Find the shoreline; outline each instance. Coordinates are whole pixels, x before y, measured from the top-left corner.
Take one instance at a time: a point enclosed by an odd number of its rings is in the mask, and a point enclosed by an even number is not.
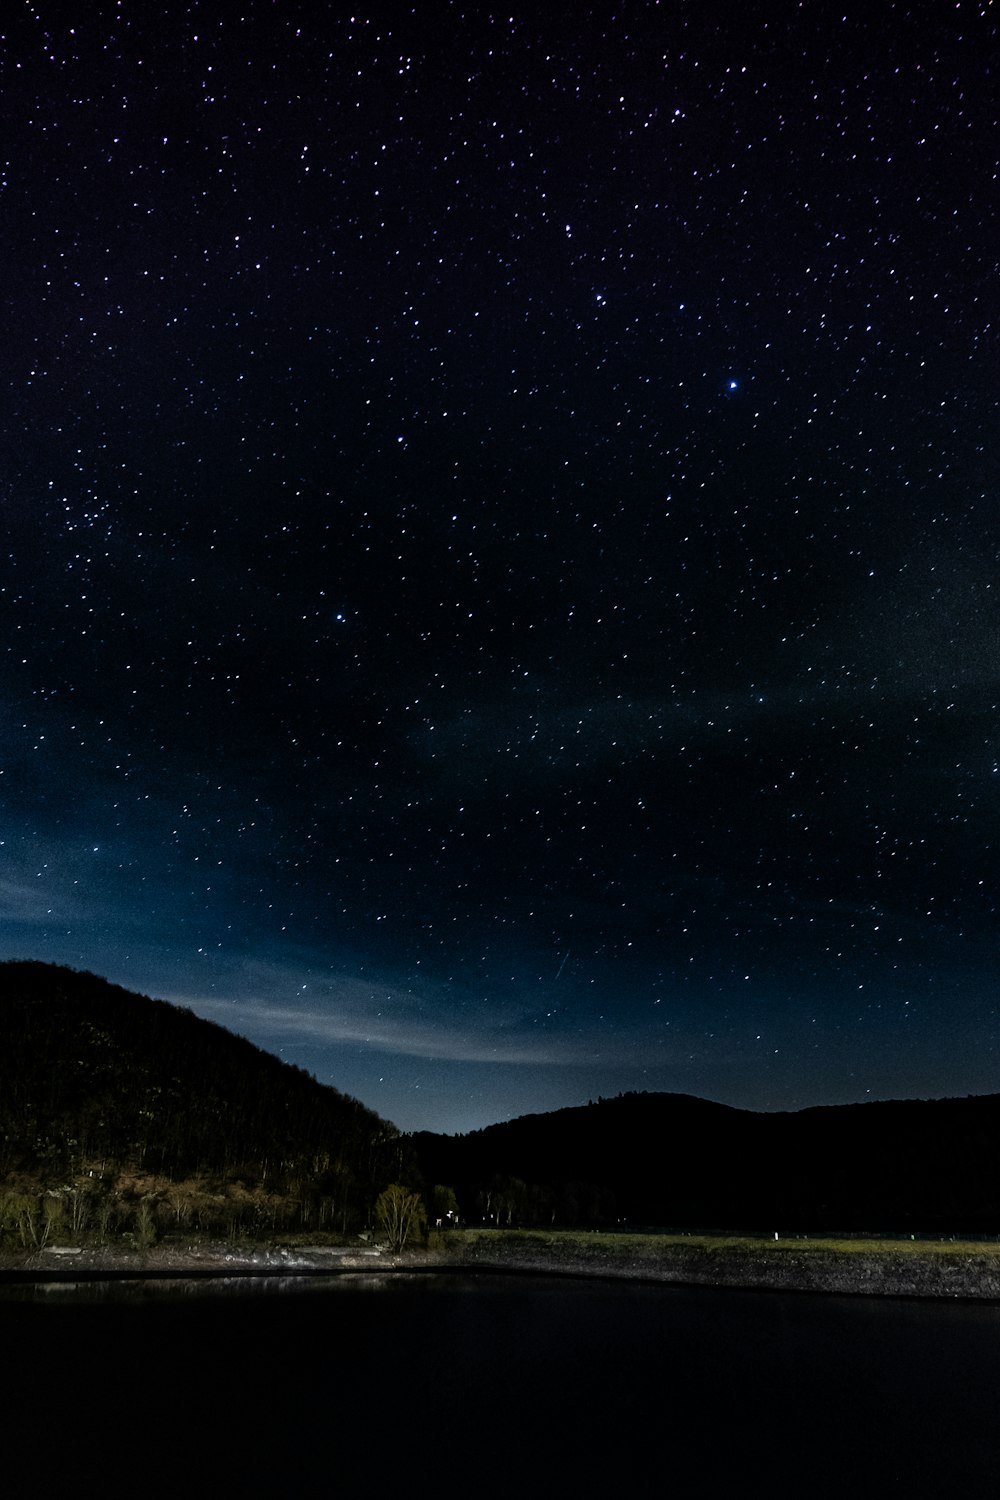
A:
[[[472,1232],[461,1256],[463,1266],[642,1280],[697,1286],[871,1296],[1000,1301],[1000,1245],[994,1242],[803,1239],[766,1240],[740,1236],[675,1235],[663,1236],[593,1235],[506,1231]]]
[[[162,1243],[145,1251],[118,1247],[47,1247],[29,1254],[0,1256],[0,1286],[81,1282],[293,1276],[461,1271],[647,1281],[697,1287],[947,1300],[1000,1301],[1000,1245],[994,1242],[759,1239],[736,1236],[607,1234],[563,1231],[461,1230],[443,1234],[431,1248],[394,1253],[376,1245],[234,1245],[221,1242],[181,1245]]]
[[[44,1247],[29,1254],[0,1256],[0,1285],[18,1283],[143,1279],[214,1278],[230,1275],[259,1276],[335,1273],[345,1271],[369,1271],[401,1260],[375,1247],[333,1246],[250,1246],[213,1242],[183,1247],[171,1244],[158,1244],[145,1251],[120,1247]],[[415,1251],[412,1258],[422,1261],[429,1258]]]

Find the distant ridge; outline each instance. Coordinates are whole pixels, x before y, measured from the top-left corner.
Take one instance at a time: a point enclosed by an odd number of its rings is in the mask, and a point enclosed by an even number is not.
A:
[[[1000,1233],[1000,1095],[938,1100],[891,1101],[811,1108],[794,1113],[760,1114],[680,1094],[630,1093],[588,1105],[522,1117],[459,1137],[420,1132],[411,1138],[426,1179],[453,1184],[466,1219],[535,1226],[582,1224],[607,1227],[621,1221],[645,1226],[916,1232]]]

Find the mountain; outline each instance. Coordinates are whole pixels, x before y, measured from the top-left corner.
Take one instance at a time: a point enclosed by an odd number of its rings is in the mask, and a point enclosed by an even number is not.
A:
[[[373,1199],[401,1170],[408,1150],[397,1129],[357,1101],[186,1009],[125,990],[91,974],[37,962],[0,962],[0,1181],[14,1179],[52,1190],[72,1182],[122,1195],[122,1178],[143,1179],[148,1197],[150,1181],[197,1184],[203,1206],[239,1182],[246,1193],[254,1189],[274,1222],[321,1223],[326,1220],[348,1229],[369,1221]]]
[[[135,1224],[142,1204],[168,1222],[220,1232],[332,1227],[344,1233],[371,1222],[372,1204],[389,1181],[454,1189],[462,1219],[511,1225],[636,1226],[1000,1233],[1000,1096],[879,1102],[765,1115],[683,1095],[638,1093],[503,1123],[463,1136],[405,1136],[364,1105],[188,1010],[121,989],[91,974],[35,962],[0,962],[0,1199],[0,1221],[20,1192],[34,1193],[36,1208]]]
[[[684,1095],[633,1093],[547,1114],[525,1116],[459,1137],[420,1132],[411,1138],[425,1180],[454,1187],[464,1220],[529,1225],[610,1225],[909,1232],[1000,1232],[1000,1095],[938,1100],[885,1101],[769,1114],[741,1110]]]

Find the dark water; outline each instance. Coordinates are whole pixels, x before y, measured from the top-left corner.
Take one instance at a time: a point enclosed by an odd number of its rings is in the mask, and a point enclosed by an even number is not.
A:
[[[64,1488],[110,1495],[261,1496],[329,1495],[350,1484],[354,1495],[561,1495],[651,1488],[665,1496],[738,1484],[750,1493],[947,1495],[963,1484],[992,1496],[1000,1479],[1000,1307],[985,1305],[796,1296],[588,1281],[399,1275],[151,1285],[7,1292],[0,1300],[4,1490],[11,1494]]]

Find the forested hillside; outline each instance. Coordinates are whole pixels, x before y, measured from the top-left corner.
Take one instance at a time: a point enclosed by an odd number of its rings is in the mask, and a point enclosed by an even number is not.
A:
[[[1000,1233],[1000,1094],[962,1099],[894,1101],[771,1114],[753,1113],[681,1095],[636,1093],[543,1115],[529,1115],[456,1138],[423,1133],[407,1138],[364,1105],[188,1010],[126,991],[88,973],[32,962],[0,963],[0,1236],[29,1248],[52,1236],[128,1237],[141,1245],[172,1230],[255,1236],[294,1231],[352,1233],[372,1223],[374,1204],[390,1182],[423,1193],[433,1217],[509,1226],[609,1227],[616,1224],[692,1228]]]
[[[351,1231],[369,1222],[373,1202],[389,1181],[405,1175],[409,1149],[397,1129],[361,1104],[222,1028],[180,1007],[128,992],[88,973],[34,962],[0,963],[0,1182],[14,1198],[44,1192],[52,1215],[64,1210],[93,1224],[101,1212],[123,1223],[141,1201],[159,1220],[220,1230],[318,1226]]]
[[[418,1134],[413,1139],[426,1180],[453,1184],[466,1221],[529,1226],[609,1226],[620,1221],[645,1226],[1000,1233],[1000,1095],[944,1100],[888,1101],[769,1114],[744,1111],[682,1095],[636,1093],[543,1115],[526,1116],[459,1137]]]

